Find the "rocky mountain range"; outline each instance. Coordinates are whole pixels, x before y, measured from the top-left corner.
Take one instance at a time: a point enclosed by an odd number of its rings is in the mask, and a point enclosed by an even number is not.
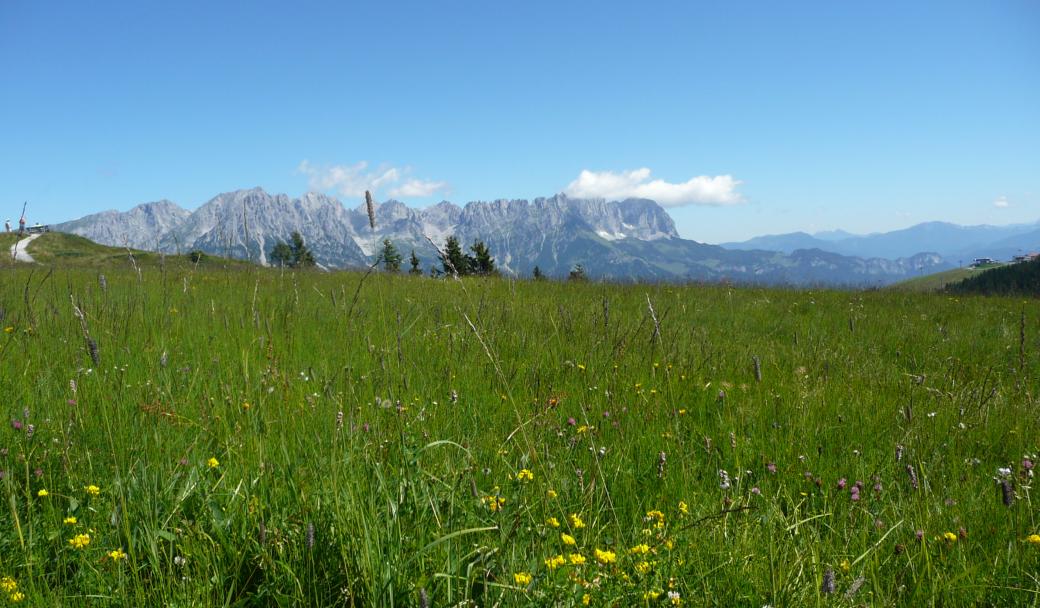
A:
[[[503,273],[528,276],[536,265],[548,276],[564,276],[579,263],[591,277],[619,280],[731,281],[781,284],[882,285],[949,266],[937,254],[923,253],[892,259],[854,257],[816,249],[792,251],[735,251],[680,238],[671,217],[655,202],[639,198],[616,202],[570,198],[562,194],[546,198],[467,203],[463,208],[446,201],[420,210],[393,199],[375,205],[375,229],[371,228],[364,204],[352,209],[325,194],[309,193],[295,199],[256,188],[220,194],[191,212],[166,201],[145,203],[126,212],[106,211],[51,227],[56,230],[75,233],[104,244],[176,253],[197,250],[265,263],[274,245],[298,230],[322,267],[355,268],[371,265],[383,240],[389,238],[406,257],[414,249],[425,271],[438,265],[437,250],[449,235],[456,235],[465,246],[482,239],[488,245]]]

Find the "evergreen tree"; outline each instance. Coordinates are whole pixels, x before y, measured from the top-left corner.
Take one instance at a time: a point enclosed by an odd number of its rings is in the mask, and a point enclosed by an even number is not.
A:
[[[471,268],[475,274],[484,275],[490,275],[497,274],[495,267],[495,261],[491,256],[488,246],[482,241],[477,241],[470,248],[473,253],[473,257],[469,257]]]
[[[383,261],[385,270],[392,273],[396,273],[400,271],[402,257],[397,249],[389,239],[383,240],[383,246],[381,254],[381,258]]]
[[[540,267],[536,265],[533,270],[533,280],[544,280],[545,276],[540,269]]]
[[[293,259],[293,253],[291,247],[286,243],[280,240],[279,240],[273,248],[269,256],[269,260],[272,266],[280,266],[278,267],[292,266]]]
[[[317,263],[312,253],[305,244],[302,236],[298,231],[294,231],[290,237],[290,244],[292,255],[292,267],[306,267],[313,266]]]
[[[420,267],[420,261],[415,252],[413,248],[409,259],[410,267],[409,273],[415,275],[421,275],[422,271]]]
[[[463,253],[461,246],[457,238],[453,235],[448,237],[441,260],[444,274],[449,275],[463,276],[469,273],[469,262],[467,258]]]

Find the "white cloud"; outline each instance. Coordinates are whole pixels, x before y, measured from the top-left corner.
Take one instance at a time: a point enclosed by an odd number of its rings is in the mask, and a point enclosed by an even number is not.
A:
[[[1009,208],[1010,204],[1006,196],[1001,196],[993,201],[993,206],[997,208]]]
[[[416,179],[412,178],[407,180],[403,183],[389,191],[390,195],[396,197],[424,197],[431,196],[438,192],[444,192],[448,190],[448,183],[441,181],[437,181]]]
[[[583,170],[576,180],[572,181],[563,192],[569,196],[580,198],[601,198],[611,200],[620,200],[628,198],[642,198],[651,199],[666,207],[677,207],[689,205],[704,205],[723,206],[743,203],[744,199],[736,190],[741,183],[730,175],[708,176],[697,176],[680,183],[672,183],[659,179],[650,179],[651,170],[646,167],[634,170],[618,172],[606,171],[599,172]]]
[[[304,159],[297,168],[297,172],[307,176],[310,189],[316,191],[334,191],[343,196],[362,196],[366,190],[375,192],[385,188],[389,189],[390,196],[406,196],[425,197],[448,189],[448,183],[441,181],[423,180],[407,177],[410,172],[408,167],[400,168],[383,165],[370,170],[368,161],[361,161],[351,165],[338,165],[316,166]]]

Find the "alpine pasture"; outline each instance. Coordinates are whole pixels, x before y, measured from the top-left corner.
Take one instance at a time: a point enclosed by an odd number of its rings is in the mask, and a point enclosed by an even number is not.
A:
[[[0,476],[0,602],[38,606],[344,606],[1040,606],[1040,514],[1030,499],[1040,441],[1040,319],[1035,300],[872,291],[808,291],[712,285],[621,285],[484,278],[449,279],[152,263],[95,268],[6,267],[0,275]]]

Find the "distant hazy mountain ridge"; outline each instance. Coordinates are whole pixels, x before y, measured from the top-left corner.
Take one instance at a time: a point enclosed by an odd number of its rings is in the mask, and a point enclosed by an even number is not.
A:
[[[197,250],[264,263],[275,243],[298,230],[322,266],[345,268],[371,265],[383,239],[390,239],[406,257],[413,248],[422,261],[424,271],[437,264],[437,250],[449,235],[457,235],[466,246],[479,239],[488,243],[500,269],[507,273],[527,275],[538,265],[546,275],[564,276],[577,264],[583,264],[590,276],[623,280],[733,280],[765,283],[875,285],[896,281],[918,273],[943,269],[939,256],[924,254],[892,260],[849,257],[820,250],[799,251],[794,255],[765,251],[733,251],[680,238],[669,214],[655,202],[638,198],[614,202],[556,196],[545,198],[468,203],[464,208],[445,201],[419,210],[393,200],[375,205],[376,227],[371,229],[364,204],[349,210],[334,198],[313,192],[293,199],[257,188],[220,194],[191,213],[167,201],[143,204],[126,212],[103,212],[54,226],[56,230],[82,235],[100,243],[175,253]]]
[[[943,257],[946,262],[957,265],[977,257],[989,257],[1006,260],[1015,255],[1040,249],[1040,223],[1003,226],[963,226],[942,222],[927,222],[891,232],[865,235],[855,235],[839,231],[810,234],[804,232],[759,236],[743,242],[723,243],[723,247],[734,250],[763,250],[790,253],[800,249],[816,249],[851,256],[896,259],[915,255],[921,252],[934,252]]]

